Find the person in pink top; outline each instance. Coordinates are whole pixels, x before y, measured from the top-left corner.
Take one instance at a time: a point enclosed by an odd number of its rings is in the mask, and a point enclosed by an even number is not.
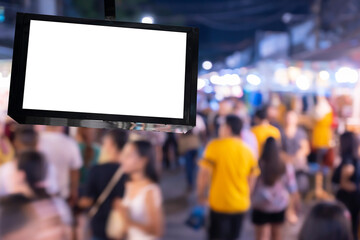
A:
[[[280,157],[280,148],[275,138],[269,137],[265,143],[262,155],[260,158],[259,163],[261,173],[256,183],[252,197],[252,204],[253,208],[252,215],[252,221],[255,226],[256,236],[256,240],[282,240],[282,227],[285,220],[285,213],[290,201],[290,194],[293,194],[297,192],[297,186],[294,167],[290,164],[286,164]]]

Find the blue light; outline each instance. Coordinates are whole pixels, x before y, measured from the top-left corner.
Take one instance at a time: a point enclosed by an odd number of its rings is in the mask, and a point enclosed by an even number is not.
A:
[[[0,7],[0,23],[6,22],[5,21],[5,8],[4,7]]]
[[[217,101],[215,100],[211,100],[210,103],[210,108],[214,111],[218,111],[219,107],[219,105]]]

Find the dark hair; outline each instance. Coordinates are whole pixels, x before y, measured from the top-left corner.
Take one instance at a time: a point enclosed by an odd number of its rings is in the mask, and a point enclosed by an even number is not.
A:
[[[145,140],[137,140],[131,142],[136,148],[138,153],[141,157],[145,157],[147,159],[147,163],[145,169],[145,175],[151,180],[156,183],[159,181],[157,173],[155,167],[155,154],[154,149],[152,145],[149,141]]]
[[[118,150],[122,150],[124,146],[128,140],[128,133],[126,130],[120,129],[110,129],[105,135],[105,136],[109,136],[111,138],[115,145]]]
[[[239,135],[241,132],[243,126],[243,122],[242,121],[238,116],[231,114],[229,115],[227,115],[225,119],[225,124],[230,127],[231,131],[233,135]]]
[[[255,112],[255,117],[259,119],[260,120],[264,120],[268,118],[268,108],[269,107],[265,106],[259,109]]]
[[[34,130],[33,126],[22,125],[18,125],[14,133],[14,140],[17,141],[18,141],[28,149],[26,150],[35,150],[38,140],[38,135],[36,131]]]
[[[323,202],[317,204],[312,208],[303,225],[299,235],[299,240],[352,240],[353,238],[351,228],[350,220],[345,217],[346,208],[342,204],[338,203]]]
[[[285,168],[285,164],[280,157],[278,144],[274,138],[273,137],[269,137],[265,142],[262,155],[260,159],[261,175],[261,177],[265,185],[269,186],[273,186],[278,179],[284,174],[286,170]]]
[[[34,151],[25,151],[20,153],[18,157],[17,162],[18,169],[24,171],[26,175],[26,180],[28,184],[37,197],[35,198],[40,198],[49,197],[44,186],[40,186],[38,185],[40,182],[45,180],[47,172],[47,164],[44,155],[38,152]]]
[[[358,143],[358,139],[357,139],[355,134],[351,132],[344,132],[340,137],[340,155],[343,161],[350,157],[350,158],[354,159],[352,160],[358,159],[358,147],[359,147]]]

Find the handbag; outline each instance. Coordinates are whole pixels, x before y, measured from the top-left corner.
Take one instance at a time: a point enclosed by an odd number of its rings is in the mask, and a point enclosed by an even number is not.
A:
[[[107,222],[105,231],[107,236],[110,238],[117,239],[121,239],[125,231],[125,227],[124,222],[120,214],[116,210],[112,209],[109,214]],[[122,176],[123,174],[121,167],[119,167],[105,188],[89,211],[88,216],[90,219],[94,217],[103,203],[108,197],[111,192]]]
[[[125,234],[125,224],[123,219],[121,215],[117,210],[113,209],[111,209],[110,213],[107,220],[105,232],[108,238],[113,239],[122,239]]]

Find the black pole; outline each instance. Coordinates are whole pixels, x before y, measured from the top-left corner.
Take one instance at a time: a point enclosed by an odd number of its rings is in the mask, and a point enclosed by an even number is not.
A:
[[[115,20],[116,18],[116,6],[115,1],[117,0],[104,0],[105,19],[110,20]]]

